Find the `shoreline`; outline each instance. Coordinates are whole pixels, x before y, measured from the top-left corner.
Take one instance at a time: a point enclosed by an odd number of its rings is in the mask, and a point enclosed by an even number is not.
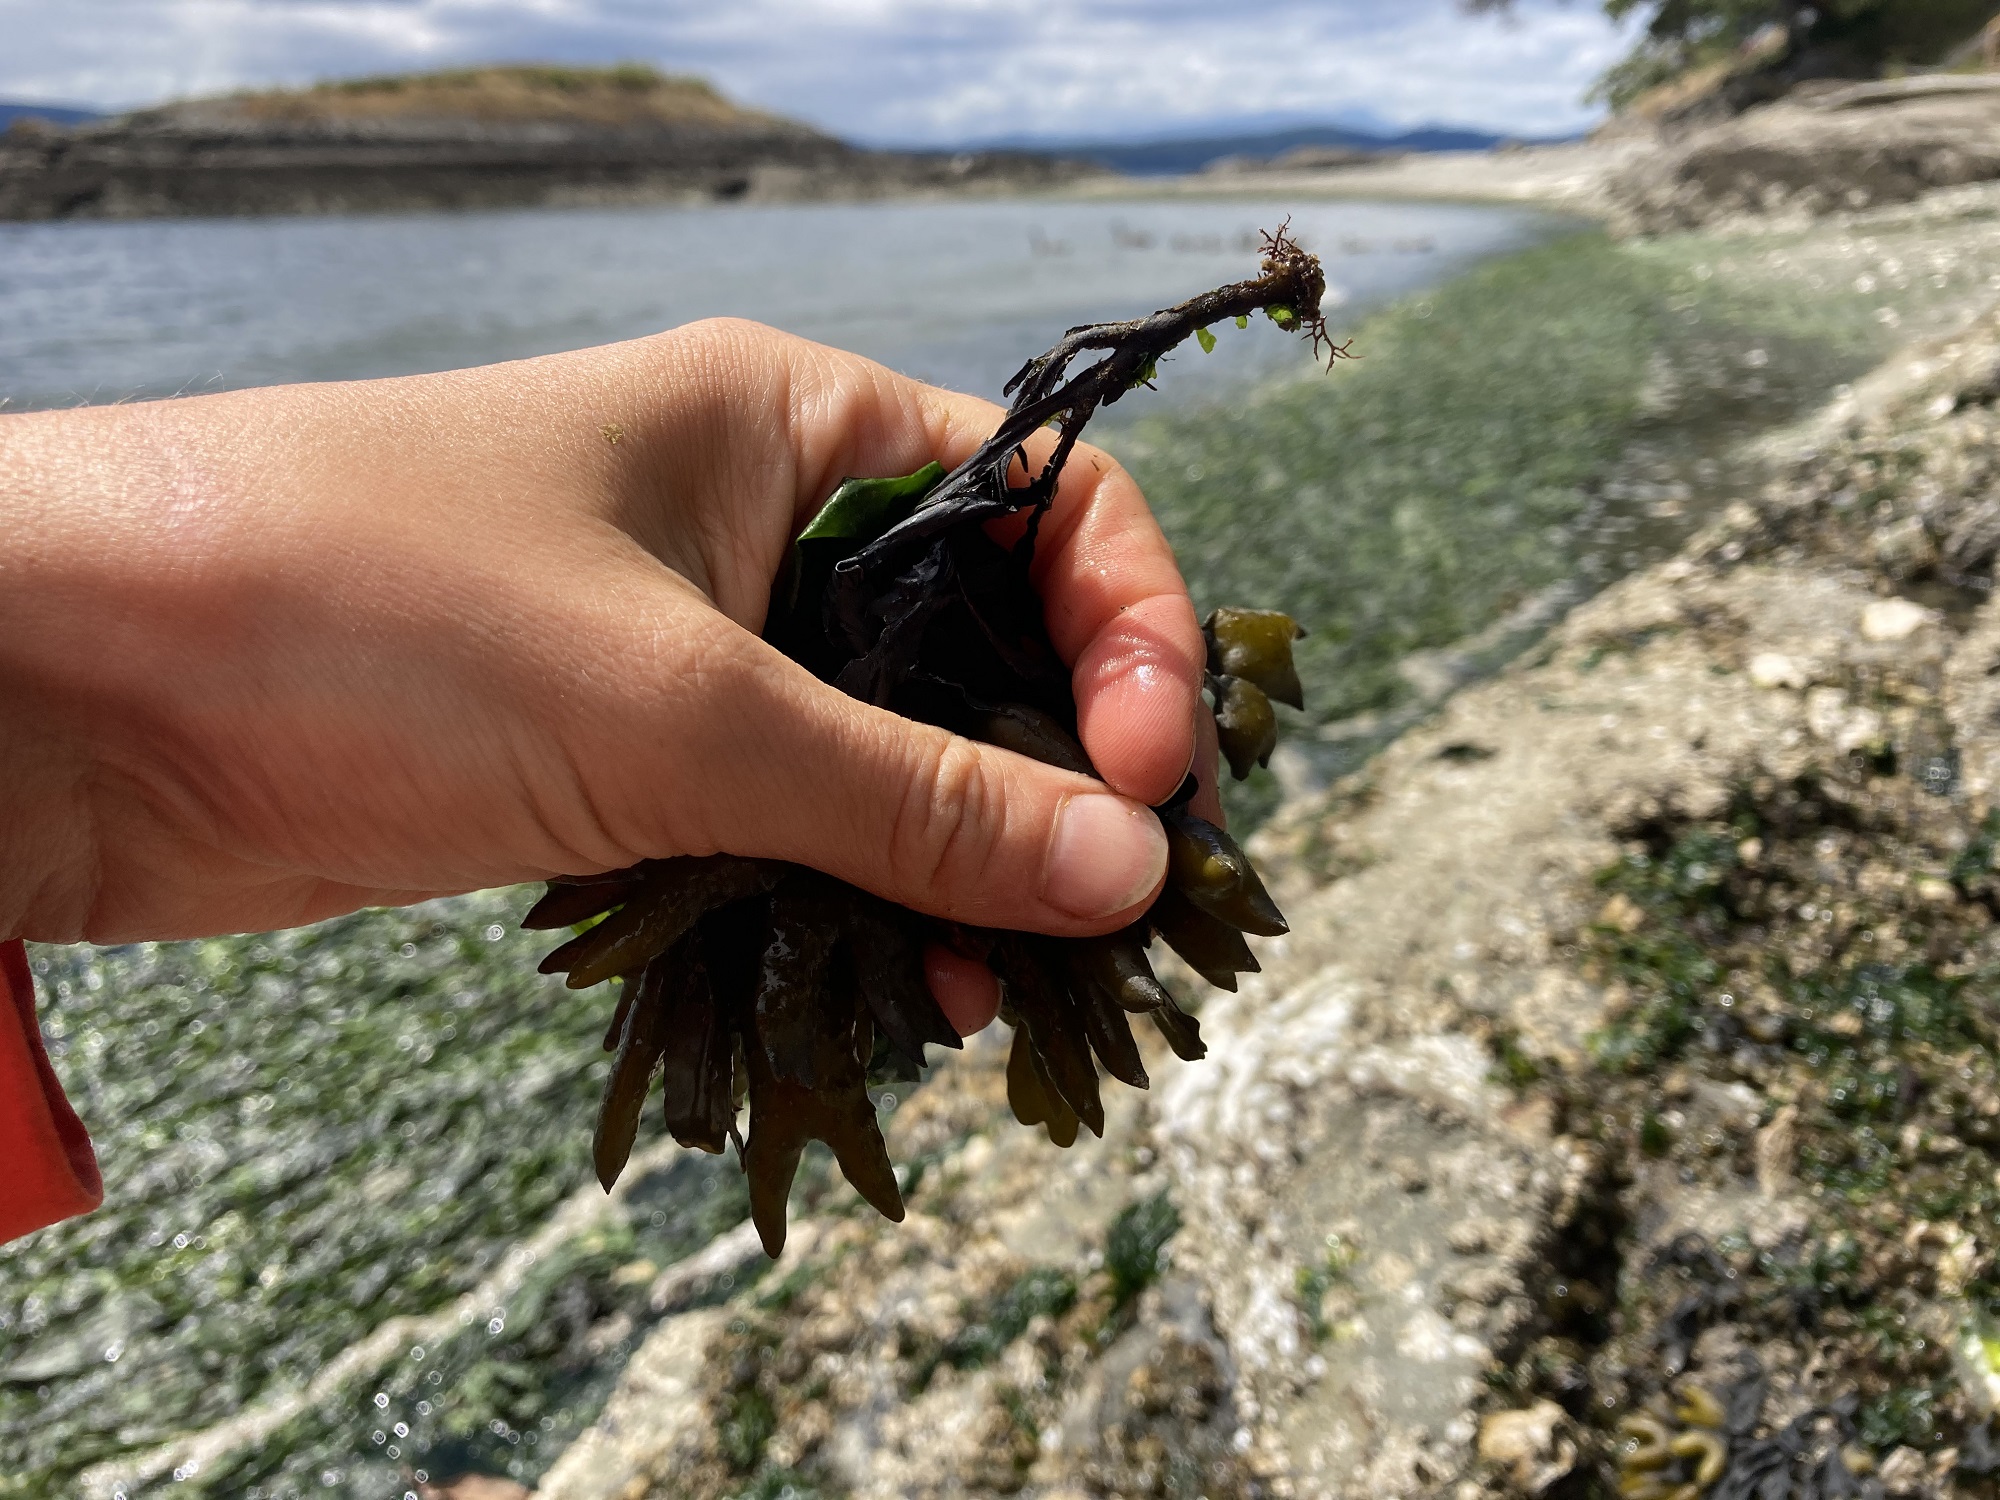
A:
[[[0,133],[0,222],[266,217],[543,206],[894,198],[932,194],[978,195],[1049,188],[1093,170],[1054,158],[1014,152],[926,153],[863,150],[797,127],[738,129],[682,125],[625,130],[564,124],[498,126],[464,122],[248,127],[238,124],[140,122]]]
[[[1166,178],[1090,179],[1065,190],[1074,197],[1114,199],[1140,195],[1140,184],[1170,197],[1236,197],[1263,194],[1292,194],[1314,198],[1422,201],[1544,207],[1598,220],[1610,216],[1606,185],[1616,173],[1651,153],[1650,144],[1629,141],[1609,144],[1580,143],[1486,151],[1412,153],[1387,161],[1327,168],[1291,170],[1265,168],[1206,172]]]

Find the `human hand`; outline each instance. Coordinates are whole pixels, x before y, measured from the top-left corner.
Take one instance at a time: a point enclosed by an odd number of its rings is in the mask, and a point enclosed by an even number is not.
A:
[[[0,936],[112,942],[294,925],[352,909],[679,854],[724,851],[807,863],[907,906],[972,923],[1070,935],[1109,930],[1137,917],[1162,882],[1165,843],[1144,805],[1171,794],[1193,751],[1204,644],[1172,557],[1130,478],[1100,452],[1079,452],[1042,531],[1034,570],[1052,640],[1072,667],[1082,740],[1112,789],[844,698],[758,639],[771,583],[790,540],[842,476],[907,473],[932,458],[955,465],[993,429],[998,408],[911,382],[863,360],[742,322],[710,322],[607,348],[440,375],[0,418],[0,910]],[[938,951],[932,983],[963,1030],[990,1017],[991,977]]]

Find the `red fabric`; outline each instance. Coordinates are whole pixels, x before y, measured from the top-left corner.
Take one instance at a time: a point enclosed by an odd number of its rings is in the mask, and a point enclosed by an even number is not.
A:
[[[36,1013],[33,986],[21,941],[0,943],[0,1242],[97,1208],[103,1197],[101,1177],[88,1135],[67,1100],[46,1055]]]

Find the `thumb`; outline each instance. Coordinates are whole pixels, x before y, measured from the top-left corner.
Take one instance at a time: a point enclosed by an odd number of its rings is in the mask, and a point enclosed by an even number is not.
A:
[[[1167,859],[1164,835],[1152,811],[1094,781],[864,704],[823,683],[759,639],[740,634],[732,667],[705,681],[701,759],[705,787],[698,840],[718,850],[804,863],[916,910],[979,925],[1074,935],[1107,931],[1135,919],[1162,885]],[[683,807],[667,816],[684,827]]]

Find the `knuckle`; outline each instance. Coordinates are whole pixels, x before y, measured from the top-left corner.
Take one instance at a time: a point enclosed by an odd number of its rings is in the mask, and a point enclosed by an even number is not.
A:
[[[1001,790],[979,750],[968,741],[952,735],[925,756],[904,791],[892,832],[890,854],[892,879],[908,890],[924,890],[946,905],[959,905],[956,893],[993,863],[1001,821]]]

